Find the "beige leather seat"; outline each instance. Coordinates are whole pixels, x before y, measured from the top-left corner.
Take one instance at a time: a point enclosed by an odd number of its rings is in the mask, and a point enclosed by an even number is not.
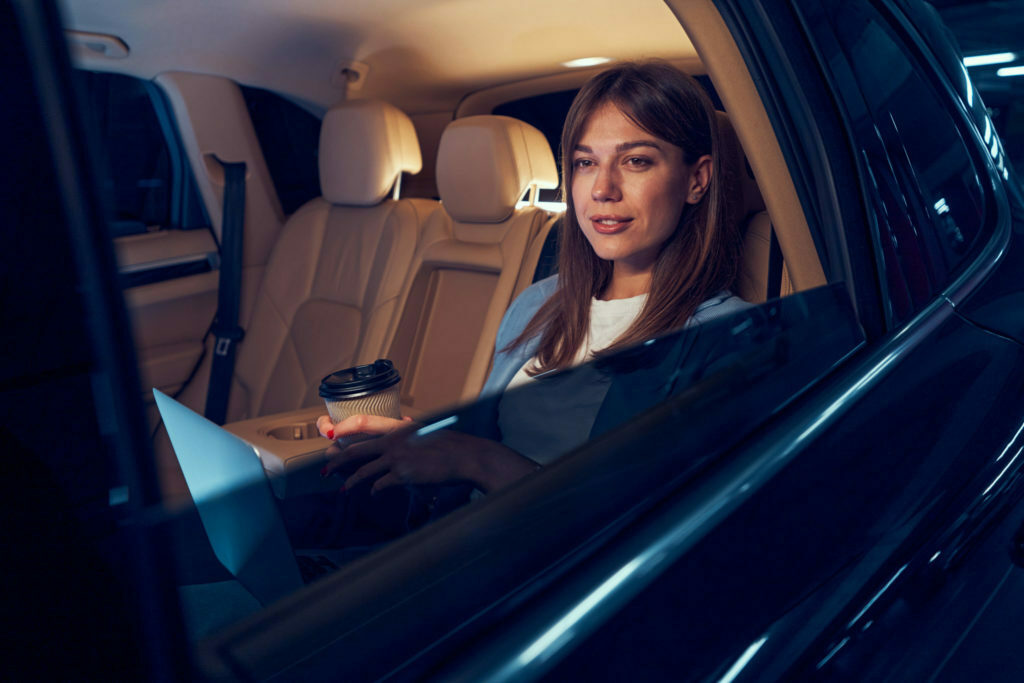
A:
[[[486,379],[498,326],[516,291],[527,249],[551,215],[531,205],[517,210],[515,205],[530,187],[557,188],[558,175],[551,149],[542,133],[524,122],[504,116],[474,116],[455,120],[445,129],[439,144],[436,175],[443,210],[427,220],[413,267],[413,279],[396,335],[388,355],[403,372],[402,399],[404,412],[415,415],[436,410],[460,401],[475,399]]]
[[[730,121],[725,113],[718,111],[720,136],[722,147],[720,161],[724,175],[725,200],[733,210],[732,218],[739,222],[743,242],[741,260],[738,276],[733,288],[734,292],[745,300],[755,304],[765,302],[768,287],[772,223],[765,208],[765,204]],[[793,290],[785,264],[782,270],[782,295],[791,294]]]
[[[271,254],[245,339],[240,343],[228,413],[229,421],[285,411],[318,403],[317,387],[321,378],[334,370],[381,357],[391,340],[407,275],[416,250],[420,229],[427,216],[437,209],[437,202],[388,198],[403,172],[416,173],[421,169],[421,156],[413,124],[406,115],[391,105],[375,101],[351,101],[332,108],[323,118],[319,148],[321,196],[305,204],[287,222]]]
[[[230,422],[322,404],[317,392],[320,379],[334,370],[382,357],[392,339],[420,232],[428,216],[439,209],[437,201],[417,199],[391,199],[403,173],[418,173],[422,164],[418,140],[411,120],[400,110],[384,102],[364,100],[343,103],[329,110],[322,121],[319,148],[319,171],[322,196],[306,203],[288,219],[270,255],[243,342],[239,344],[226,421]],[[188,495],[165,431],[160,431],[154,444],[165,498]],[[187,389],[181,400],[201,411],[206,389],[202,376]]]

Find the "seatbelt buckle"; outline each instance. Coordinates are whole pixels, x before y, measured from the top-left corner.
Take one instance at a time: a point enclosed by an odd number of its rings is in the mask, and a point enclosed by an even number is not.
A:
[[[217,338],[215,349],[215,354],[219,356],[227,356],[230,351],[233,340],[226,337]]]
[[[216,341],[214,352],[217,356],[227,357],[232,349],[233,344],[241,340],[244,336],[244,330],[238,327],[228,330],[223,330],[215,331]]]

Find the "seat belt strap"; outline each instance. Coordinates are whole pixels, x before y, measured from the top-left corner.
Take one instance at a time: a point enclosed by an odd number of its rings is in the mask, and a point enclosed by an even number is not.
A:
[[[219,160],[223,168],[225,180],[222,226],[218,299],[218,308],[212,329],[215,339],[215,344],[204,416],[219,425],[225,421],[237,346],[244,336],[244,331],[238,324],[241,291],[242,247],[244,220],[246,163],[242,162],[227,163]]]
[[[766,299],[773,299],[781,296],[783,261],[783,254],[773,225],[770,225],[769,263]]]

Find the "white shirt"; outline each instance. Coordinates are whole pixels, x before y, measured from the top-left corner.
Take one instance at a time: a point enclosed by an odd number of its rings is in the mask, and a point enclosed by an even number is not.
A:
[[[502,443],[540,464],[547,464],[587,440],[611,380],[609,376],[598,372],[590,366],[575,367],[565,371],[533,377],[525,371],[536,362],[532,357],[519,370],[510,382],[500,402],[498,423],[503,435]],[[608,347],[635,321],[646,300],[647,293],[635,297],[605,301],[592,299],[589,332],[572,365],[577,366],[591,359],[592,353]]]

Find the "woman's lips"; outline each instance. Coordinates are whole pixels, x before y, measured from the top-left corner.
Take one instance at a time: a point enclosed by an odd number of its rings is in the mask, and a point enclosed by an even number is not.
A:
[[[601,234],[614,234],[625,230],[633,220],[631,217],[618,216],[612,215],[597,215],[589,217],[589,219],[595,231]]]

